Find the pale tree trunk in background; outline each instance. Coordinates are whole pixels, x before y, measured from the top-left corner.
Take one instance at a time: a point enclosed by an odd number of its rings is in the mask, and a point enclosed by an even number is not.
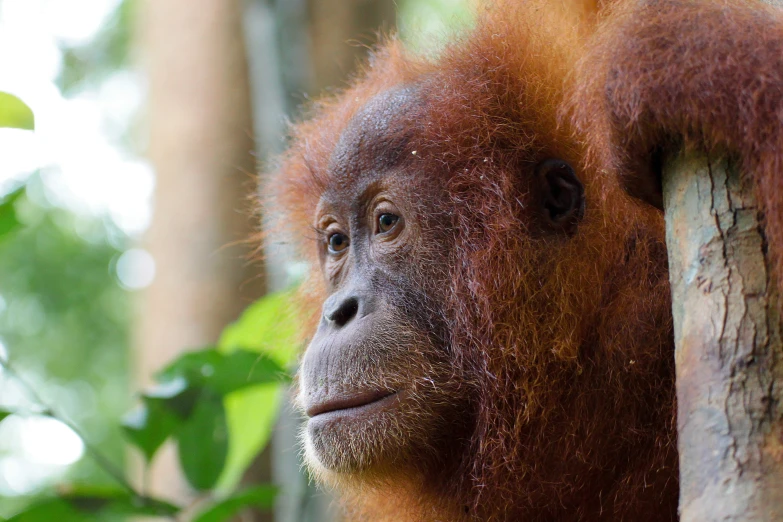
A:
[[[247,238],[253,227],[246,198],[252,191],[255,167],[252,112],[242,25],[243,3],[239,0],[145,0],[141,7],[138,36],[143,50],[143,63],[149,82],[149,156],[157,175],[153,221],[143,244],[156,260],[156,278],[143,297],[135,339],[136,381],[141,387],[150,384],[150,376],[182,351],[215,343],[222,329],[263,292],[263,274],[245,260],[249,249],[236,243]],[[170,446],[158,456],[146,487],[153,494],[180,500],[190,495]]]

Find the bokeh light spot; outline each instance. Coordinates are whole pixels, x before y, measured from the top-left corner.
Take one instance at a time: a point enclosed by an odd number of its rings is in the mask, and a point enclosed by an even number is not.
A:
[[[125,287],[132,290],[142,289],[150,285],[154,279],[155,275],[155,262],[150,253],[142,249],[135,248],[128,250],[121,255],[116,264],[116,272],[120,283]]]

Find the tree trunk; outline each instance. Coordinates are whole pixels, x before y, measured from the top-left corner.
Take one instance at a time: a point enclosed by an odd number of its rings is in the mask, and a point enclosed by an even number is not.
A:
[[[783,520],[783,356],[777,286],[767,266],[766,245],[752,183],[740,175],[737,165],[719,158],[690,154],[673,159],[664,169],[664,201],[675,329],[680,471],[680,510],[682,522],[767,522]]]
[[[368,47],[378,42],[377,36],[395,28],[396,12],[394,1],[388,0],[309,0],[310,20],[311,62],[313,69],[314,87],[317,93],[325,88],[340,87],[344,85],[357,64],[366,54]]]
[[[135,340],[137,383],[148,386],[152,374],[184,350],[203,347],[216,342],[222,329],[239,315],[242,309],[263,292],[263,273],[246,262],[247,248],[236,243],[247,238],[254,227],[247,205],[255,171],[252,112],[242,25],[243,3],[239,0],[145,0],[141,6],[140,35],[149,87],[149,156],[157,175],[154,216],[144,244],[156,261],[156,278],[143,297]],[[183,501],[190,495],[170,446],[156,459],[147,487],[153,494]]]

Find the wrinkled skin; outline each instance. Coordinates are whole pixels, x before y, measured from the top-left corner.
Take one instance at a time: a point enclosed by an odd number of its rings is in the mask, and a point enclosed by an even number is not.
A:
[[[387,133],[410,123],[402,116],[413,104],[411,91],[396,90],[372,100],[346,127],[332,155],[331,166],[335,182],[321,197],[316,212],[315,225],[319,238],[319,258],[329,294],[325,302],[319,328],[303,359],[300,375],[300,402],[309,417],[305,438],[308,457],[320,468],[334,473],[379,475],[386,466],[403,466],[426,454],[443,430],[461,425],[458,403],[469,409],[466,391],[450,384],[459,382],[452,368],[443,305],[449,258],[453,255],[447,244],[448,216],[436,214],[426,202],[440,200],[437,180],[419,180],[401,152],[406,146],[404,134],[395,148],[388,148]]]

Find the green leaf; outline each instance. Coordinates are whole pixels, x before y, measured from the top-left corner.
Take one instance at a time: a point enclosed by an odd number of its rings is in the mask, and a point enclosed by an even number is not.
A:
[[[167,383],[178,379],[182,379],[192,386],[196,383],[203,383],[207,378],[215,373],[215,368],[221,365],[224,356],[218,352],[214,348],[210,347],[196,351],[190,351],[183,354],[178,357],[155,375],[155,379],[159,382]]]
[[[205,383],[208,387],[221,394],[225,395],[247,387],[290,380],[284,368],[265,354],[260,354],[245,350],[238,350],[225,355],[221,365]]]
[[[280,402],[280,383],[290,379],[284,369],[293,361],[297,328],[289,294],[274,294],[251,306],[238,322],[228,328],[221,341],[226,346],[185,353],[170,364],[155,377],[162,383],[144,394],[142,407],[128,415],[123,423],[125,434],[129,441],[140,449],[149,462],[167,438],[173,436],[178,440],[180,460],[188,480],[198,489],[208,489],[214,486],[218,473],[222,490],[232,489],[246,468],[268,440]],[[252,351],[243,348],[241,342],[247,342]],[[275,344],[266,344],[265,338],[269,339]]]
[[[162,406],[168,411],[175,414],[181,419],[185,419],[189,418],[202,392],[202,388],[198,382],[196,385],[181,377],[175,377],[175,378],[161,382],[157,385],[150,388],[142,395],[144,401],[152,407],[158,405]]]
[[[218,343],[218,350],[222,352],[230,352],[240,349],[249,350],[265,354],[283,367],[288,368],[295,362],[301,343],[299,337],[302,327],[300,319],[293,302],[294,290],[284,292],[269,294],[248,307],[237,321],[225,328]]]
[[[51,499],[36,503],[17,515],[11,517],[7,522],[47,522],[56,521],[79,522],[96,522],[96,518],[81,513],[67,502],[61,499]]]
[[[6,418],[14,414],[15,413],[7,410],[0,410],[0,422],[1,422]]]
[[[81,513],[104,516],[109,515],[130,515],[171,516],[179,513],[179,508],[165,501],[147,497],[139,497],[126,490],[113,487],[89,486],[70,486],[68,491],[60,495],[60,499],[64,501]]]
[[[244,490],[220,501],[196,516],[192,522],[223,522],[228,520],[244,508],[249,507],[254,507],[267,510],[272,509],[277,492],[277,488],[269,485],[263,485]]]
[[[141,450],[148,463],[152,460],[157,451],[167,439],[175,433],[190,417],[204,389],[197,387],[190,387],[188,381],[181,377],[174,377],[149,389],[141,396],[142,404],[125,415],[121,423],[126,439]]]
[[[15,96],[8,93],[0,92],[0,127],[15,128],[26,130],[34,130],[34,115],[32,111],[22,100]]]
[[[124,416],[121,422],[122,431],[126,439],[140,450],[149,464],[152,460],[157,451],[168,438],[172,435],[179,425],[177,417],[161,401],[145,400],[142,404]]]
[[[198,401],[192,415],[179,429],[176,435],[178,446],[179,459],[186,477],[191,485],[198,490],[207,490],[213,487],[220,476],[225,464],[229,446],[228,433],[224,406],[222,397],[205,389]]]
[[[203,395],[207,393],[221,400],[225,395],[240,389],[282,380],[285,376],[284,370],[275,362],[260,354],[241,350],[228,354],[220,353],[213,349],[186,353],[173,362],[156,377],[161,383],[142,394],[142,405],[126,415],[122,423],[124,433],[129,442],[141,450],[148,462],[152,460],[157,451],[168,438],[189,427]],[[225,410],[221,403],[219,422],[225,423]],[[205,422],[203,417],[197,421]]]
[[[25,192],[25,187],[23,186],[6,195],[0,203],[0,237],[4,236],[11,232],[20,226],[16,211],[16,203]]]
[[[229,452],[224,472],[215,488],[222,492],[232,491],[241,479],[245,471],[269,441],[282,400],[284,391],[279,384],[270,384],[242,390],[228,395],[225,399],[226,414],[229,433]]]
[[[226,395],[237,390],[251,386],[281,381],[287,378],[286,373],[280,365],[270,358],[264,355],[244,350],[238,350],[228,354],[221,353],[214,349],[208,349],[200,351],[187,353],[180,357],[172,363],[156,377],[166,383],[177,379],[183,379],[188,383],[188,387],[199,387],[208,388],[220,395]]]
[[[137,497],[124,490],[113,488],[87,487],[76,487],[61,495],[57,498],[40,501],[27,509],[11,518],[8,522],[50,522],[56,520],[67,522],[103,522],[110,516],[139,515],[165,517],[171,517],[179,512],[179,508],[164,501],[148,498]]]
[[[279,293],[269,294],[247,308],[238,320],[224,329],[218,344],[218,351],[228,353],[243,349],[263,354],[285,368],[290,368],[295,361],[301,342],[299,333],[302,329],[300,318],[293,304],[294,290]],[[268,442],[281,402],[283,391],[277,383],[239,390],[228,395],[225,399],[230,442],[227,462],[217,487],[221,491],[229,491],[235,488],[248,466]]]

